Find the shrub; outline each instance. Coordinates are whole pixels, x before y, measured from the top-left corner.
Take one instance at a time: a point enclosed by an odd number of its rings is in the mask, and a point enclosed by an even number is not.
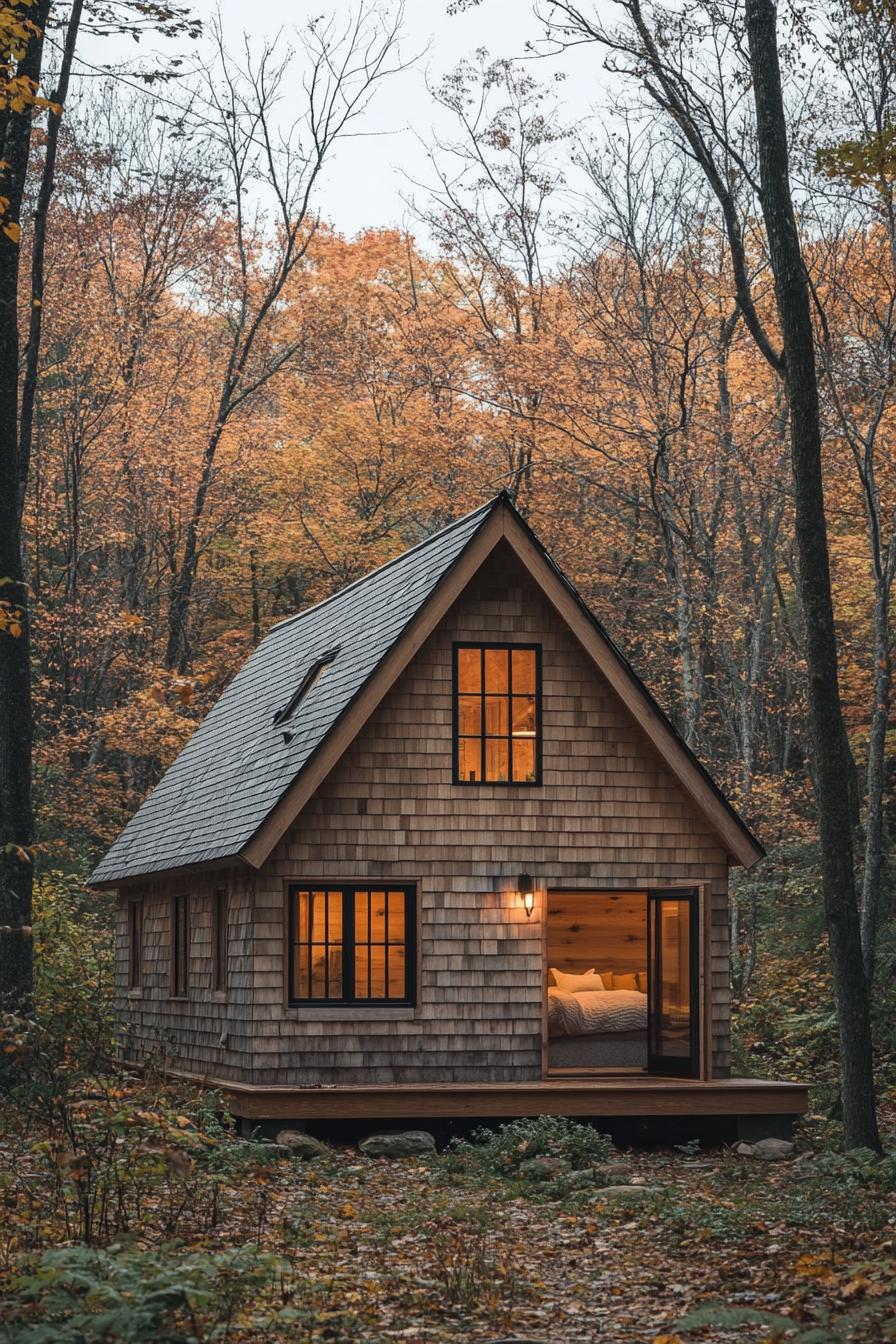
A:
[[[0,1195],[7,1214],[0,1227],[0,1261],[21,1250],[39,1250],[57,1236],[99,1247],[139,1228],[144,1239],[161,1243],[176,1237],[206,1235],[220,1223],[234,1199],[233,1180],[244,1177],[252,1198],[241,1197],[240,1219],[250,1220],[253,1237],[263,1229],[269,1209],[269,1191],[262,1173],[279,1151],[271,1145],[236,1142],[216,1112],[221,1099],[190,1089],[148,1084],[121,1074],[93,1079],[55,1069],[38,1081],[33,1070],[16,1106],[0,1112]]]
[[[522,1162],[536,1156],[564,1159],[572,1168],[583,1168],[604,1162],[611,1158],[614,1151],[610,1139],[590,1126],[559,1116],[542,1116],[514,1120],[494,1130],[483,1128],[473,1131],[469,1141],[455,1141],[448,1150],[449,1165],[456,1169],[471,1168],[499,1176],[513,1176]]]
[[[0,1339],[5,1344],[171,1344],[197,1344],[224,1336],[238,1311],[257,1294],[276,1268],[276,1261],[247,1248],[213,1254],[125,1251],[118,1247],[103,1251],[80,1247],[46,1252],[16,1280],[0,1308]]]

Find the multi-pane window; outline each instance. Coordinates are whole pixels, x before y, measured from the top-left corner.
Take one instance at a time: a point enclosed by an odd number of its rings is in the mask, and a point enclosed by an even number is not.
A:
[[[289,998],[293,1002],[377,1004],[412,1003],[414,999],[414,891],[412,887],[356,885],[319,888],[294,888],[291,893]]]
[[[540,780],[540,648],[532,645],[455,645],[455,781],[461,783],[493,783],[534,784]]]
[[[218,993],[227,989],[227,946],[228,924],[228,893],[225,887],[214,890],[212,897],[212,958],[213,962],[212,989]]]
[[[129,968],[129,989],[139,989],[142,984],[143,940],[143,901],[130,901],[128,907],[128,946]]]
[[[186,997],[189,989],[189,940],[190,936],[189,899],[188,895],[177,895],[172,902],[172,994],[176,997]]]

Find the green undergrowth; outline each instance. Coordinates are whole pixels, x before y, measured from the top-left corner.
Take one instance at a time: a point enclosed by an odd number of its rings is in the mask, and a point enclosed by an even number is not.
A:
[[[495,1129],[481,1128],[473,1131],[468,1139],[453,1140],[442,1159],[447,1170],[463,1176],[483,1175],[510,1178],[518,1177],[521,1164],[534,1158],[556,1159],[574,1169],[594,1167],[610,1160],[616,1155],[611,1140],[589,1125],[558,1116],[516,1119]]]

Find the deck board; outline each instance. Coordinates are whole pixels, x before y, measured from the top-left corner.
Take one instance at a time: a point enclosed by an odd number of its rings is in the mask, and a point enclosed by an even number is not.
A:
[[[611,1078],[561,1078],[519,1083],[449,1083],[374,1085],[367,1084],[302,1087],[261,1086],[204,1080],[207,1085],[221,1088],[234,1114],[247,1119],[293,1119],[297,1120],[418,1117],[504,1117],[546,1114],[601,1117],[764,1115],[803,1115],[808,1107],[808,1085],[760,1079],[732,1079],[708,1081],[622,1076]]]

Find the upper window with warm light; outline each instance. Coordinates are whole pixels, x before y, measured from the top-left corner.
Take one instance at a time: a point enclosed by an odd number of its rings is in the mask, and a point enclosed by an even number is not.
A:
[[[540,646],[499,644],[477,645],[454,645],[454,778],[456,783],[540,784],[541,765],[541,670]]]

